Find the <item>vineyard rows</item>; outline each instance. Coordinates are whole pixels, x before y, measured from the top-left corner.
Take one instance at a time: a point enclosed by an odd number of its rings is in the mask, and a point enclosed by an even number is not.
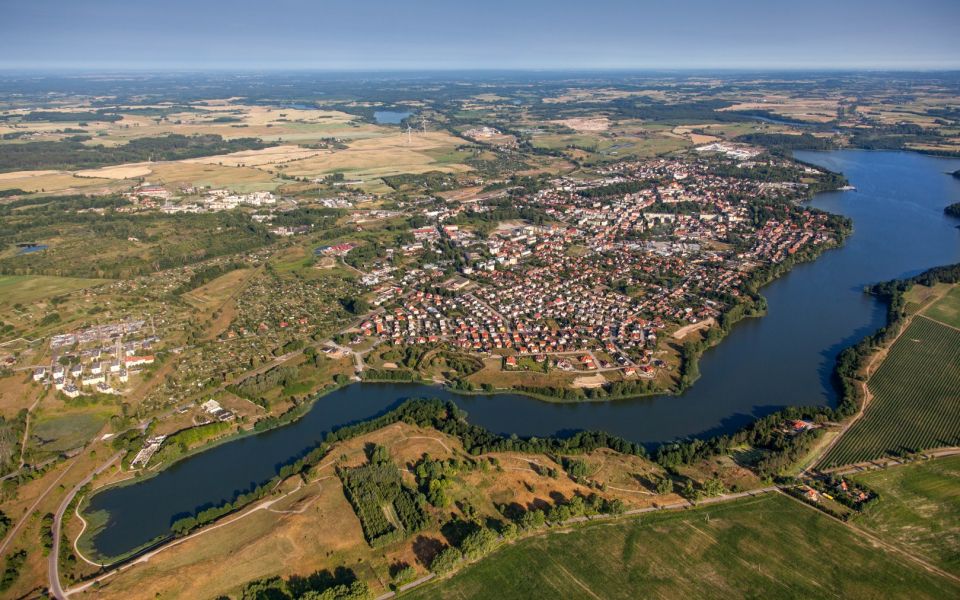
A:
[[[864,414],[846,433],[824,458],[820,468],[829,468],[876,459],[888,455],[895,455],[933,448],[960,444],[960,332],[922,317],[917,317],[891,348],[888,355],[868,384],[873,397]]]

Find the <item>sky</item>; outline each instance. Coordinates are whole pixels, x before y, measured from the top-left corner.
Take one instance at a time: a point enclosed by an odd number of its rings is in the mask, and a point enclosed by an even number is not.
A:
[[[960,0],[316,0],[0,0],[0,68],[36,70],[50,69],[239,70],[290,69],[345,70],[516,69],[960,69]]]

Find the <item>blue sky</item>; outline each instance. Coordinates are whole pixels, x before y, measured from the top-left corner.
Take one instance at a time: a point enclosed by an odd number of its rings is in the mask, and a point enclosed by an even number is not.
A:
[[[884,68],[960,68],[960,0],[589,0],[406,0],[0,0],[0,68],[153,69],[228,69],[301,68],[343,70],[406,69],[469,69]]]

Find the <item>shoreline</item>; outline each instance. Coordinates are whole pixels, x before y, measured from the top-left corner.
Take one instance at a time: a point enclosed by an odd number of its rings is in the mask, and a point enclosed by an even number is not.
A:
[[[566,399],[521,389],[508,389],[489,391],[456,389],[450,386],[422,379],[407,381],[370,379],[333,386],[316,393],[307,401],[292,407],[286,412],[276,417],[277,422],[257,431],[254,426],[236,433],[221,437],[191,449],[167,463],[161,463],[150,473],[107,484],[91,492],[85,499],[87,505],[98,494],[112,489],[146,481],[182,461],[227,443],[240,440],[251,435],[272,431],[294,423],[314,409],[317,402],[332,393],[356,383],[434,386],[459,396],[479,396],[503,394],[525,396],[541,402],[563,405],[616,402],[643,398],[680,396],[700,378],[699,373],[688,385],[679,384],[677,389],[658,390],[646,393],[588,398]],[[815,261],[827,251],[841,248],[854,227],[851,221],[848,226],[834,230],[836,237],[833,243],[812,248],[813,252],[804,253],[772,266],[761,278],[748,284],[756,296],[752,301],[735,305],[721,316],[721,320],[704,331],[719,331],[719,336],[712,340],[708,338],[697,343],[700,347],[690,358],[695,369],[705,351],[717,347],[741,321],[747,318],[762,318],[766,313],[766,299],[761,292],[763,288],[789,274],[797,266]],[[170,533],[155,538],[123,554],[109,565],[121,564],[179,537]],[[709,440],[718,436],[712,435],[704,437],[688,437],[666,442],[641,445],[654,455],[657,449],[695,440]],[[734,316],[728,316],[738,307],[758,303],[762,306],[756,313],[744,309]],[[798,205],[807,205],[817,194],[841,191],[837,188],[817,192],[808,198],[796,201]],[[279,474],[261,483],[260,488],[283,481]],[[221,518],[232,515],[249,507],[255,500],[230,511]],[[84,533],[95,535],[101,528],[92,528]],[[757,419],[736,430],[740,431],[751,426]],[[282,465],[292,465],[296,460],[288,460]],[[308,452],[315,449],[320,445],[303,449]],[[679,368],[682,372],[684,361],[689,359],[684,357]],[[216,519],[207,525],[213,525],[222,519]],[[109,514],[103,523],[109,522]],[[728,319],[723,325],[724,317]]]

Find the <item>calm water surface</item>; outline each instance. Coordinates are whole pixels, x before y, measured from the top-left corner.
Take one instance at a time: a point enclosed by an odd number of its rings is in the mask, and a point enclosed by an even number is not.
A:
[[[391,111],[374,111],[374,117],[375,121],[380,124],[399,124],[404,119],[411,115],[411,112]]]
[[[843,247],[828,252],[812,263],[801,265],[763,290],[770,309],[765,318],[742,321],[718,347],[707,352],[701,362],[701,378],[686,394],[606,403],[552,404],[517,395],[459,396],[435,387],[397,384],[355,384],[319,399],[305,418],[282,428],[232,441],[185,460],[143,482],[106,491],[92,498],[90,511],[107,510],[111,520],[94,538],[95,547],[104,555],[116,556],[167,532],[175,519],[204,507],[221,504],[273,477],[280,467],[300,457],[333,428],[384,413],[408,398],[429,396],[453,400],[468,412],[471,421],[497,432],[541,436],[565,434],[584,429],[601,429],[637,442],[651,444],[691,436],[707,436],[737,429],[751,420],[788,405],[834,404],[838,396],[830,377],[837,353],[884,324],[885,307],[861,291],[871,283],[914,274],[933,266],[960,261],[960,220],[945,217],[942,207],[960,200],[960,181],[945,174],[960,168],[960,161],[896,152],[841,151],[796,153],[800,159],[844,173],[858,190],[820,194],[810,205],[853,218],[854,232]]]

